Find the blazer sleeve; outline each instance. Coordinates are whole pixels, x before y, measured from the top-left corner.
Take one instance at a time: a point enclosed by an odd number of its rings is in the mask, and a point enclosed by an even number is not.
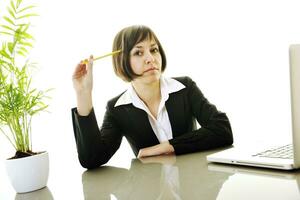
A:
[[[176,155],[209,149],[224,146],[233,144],[233,137],[231,128],[229,120],[225,113],[218,111],[216,107],[207,100],[197,86],[195,82],[188,78],[190,83],[192,83],[188,86],[187,97],[187,103],[190,104],[189,106],[193,115],[201,126],[199,129],[188,132],[170,140],[170,143],[174,148]]]
[[[107,106],[102,125],[101,129],[99,129],[93,108],[88,116],[81,116],[77,113],[77,109],[75,108],[72,109],[72,117],[73,127],[79,160],[82,166],[89,169],[95,168],[106,163],[113,155],[117,150],[121,144],[122,136],[120,131],[113,116],[112,112],[109,108],[109,106]]]

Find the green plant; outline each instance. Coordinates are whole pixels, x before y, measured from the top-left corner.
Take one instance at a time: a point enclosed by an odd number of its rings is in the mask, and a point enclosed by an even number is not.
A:
[[[35,154],[32,152],[31,133],[31,127],[32,117],[41,111],[45,110],[48,106],[45,102],[46,94],[48,90],[42,91],[32,87],[32,78],[31,74],[33,67],[37,64],[29,62],[29,54],[30,50],[33,46],[34,39],[30,32],[31,22],[31,18],[38,15],[32,11],[36,6],[30,5],[25,5],[24,0],[11,0],[9,5],[7,8],[8,13],[3,18],[4,22],[0,24],[1,29],[0,32],[1,43],[2,45],[0,51],[0,130],[10,142],[16,150],[16,157],[21,153],[30,155]]]

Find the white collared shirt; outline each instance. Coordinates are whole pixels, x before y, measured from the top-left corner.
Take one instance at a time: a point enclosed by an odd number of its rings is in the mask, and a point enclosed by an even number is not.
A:
[[[137,108],[144,110],[148,114],[148,118],[152,128],[160,143],[168,140],[172,139],[172,130],[169,118],[165,104],[169,97],[169,94],[182,90],[185,86],[177,80],[169,78],[165,78],[162,76],[160,80],[161,97],[161,101],[158,110],[157,119],[152,115],[148,108],[140,98],[139,98],[132,85],[130,85],[129,89],[124,93],[120,97],[117,101],[114,107],[122,105],[131,104]]]

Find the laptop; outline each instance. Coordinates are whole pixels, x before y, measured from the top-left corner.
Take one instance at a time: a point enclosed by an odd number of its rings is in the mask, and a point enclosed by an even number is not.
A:
[[[278,147],[274,147],[270,149],[262,149],[258,150],[256,146],[253,146],[254,149],[246,149],[235,147],[215,153],[207,156],[207,162],[221,163],[250,166],[270,168],[288,170],[296,169],[300,167],[300,44],[292,44],[289,48],[290,81],[291,97],[292,128],[292,144],[288,144],[283,146]]]

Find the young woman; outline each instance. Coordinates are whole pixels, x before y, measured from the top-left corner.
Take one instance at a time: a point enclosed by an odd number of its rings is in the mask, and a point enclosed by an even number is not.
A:
[[[89,58],[88,62],[80,62],[76,67],[72,78],[77,100],[77,108],[72,108],[72,119],[79,160],[82,166],[86,168],[94,168],[106,163],[119,148],[123,135],[127,139],[135,155],[141,157],[175,153],[177,155],[209,149],[232,144],[233,138],[229,121],[225,113],[221,112],[205,98],[194,81],[187,77],[167,78],[162,75],[166,67],[166,57],[163,49],[158,39],[152,30],[145,26],[131,26],[123,29],[116,35],[113,44],[113,51],[122,50],[117,54],[113,55],[113,64],[116,75],[126,81],[131,83],[127,91],[108,101],[104,118],[101,128],[99,129],[93,108],[92,98],[93,78],[93,56]],[[196,119],[202,128],[196,129]]]

